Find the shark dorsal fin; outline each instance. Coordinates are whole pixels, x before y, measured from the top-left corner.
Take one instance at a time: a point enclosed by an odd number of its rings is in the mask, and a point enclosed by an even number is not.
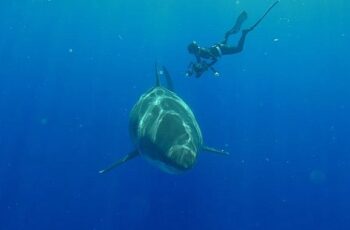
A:
[[[158,63],[156,61],[155,65],[155,69],[156,79],[156,85],[155,83],[156,87],[160,87],[160,71],[158,67]]]
[[[174,91],[173,82],[169,73],[167,69],[163,66],[162,67],[162,76],[163,74],[165,78],[167,83],[167,87],[170,91]]]
[[[161,85],[160,80],[161,76],[165,76],[164,77],[166,81],[167,89],[171,90],[169,91],[174,91],[173,82],[170,75],[168,71],[164,66],[160,66],[156,63],[155,62],[156,79],[156,87],[160,87]]]

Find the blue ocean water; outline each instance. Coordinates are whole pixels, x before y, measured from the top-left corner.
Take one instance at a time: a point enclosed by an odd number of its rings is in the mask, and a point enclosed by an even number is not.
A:
[[[281,0],[259,26],[248,35],[243,52],[221,58],[215,66],[222,75],[218,79],[209,73],[198,79],[185,77],[186,66],[194,58],[186,51],[187,44],[193,40],[204,46],[209,46],[221,40],[242,10],[248,11],[248,18],[242,28],[252,25],[274,1],[222,0],[149,0],[145,1],[97,0],[74,1],[54,0],[1,0],[0,5],[0,230],[35,229],[89,229],[93,230],[126,229],[235,229],[285,229],[350,229],[350,133],[350,67],[350,15],[350,2],[343,0]],[[208,145],[228,150],[231,154],[227,157],[203,153],[192,170],[180,175],[169,175],[150,165],[140,157],[105,175],[99,175],[98,171],[131,150],[132,146],[128,132],[128,118],[130,110],[141,94],[154,85],[154,64],[156,60],[168,68],[173,78],[177,93],[191,106],[201,126],[205,141]],[[234,44],[240,35],[230,37],[230,43]]]

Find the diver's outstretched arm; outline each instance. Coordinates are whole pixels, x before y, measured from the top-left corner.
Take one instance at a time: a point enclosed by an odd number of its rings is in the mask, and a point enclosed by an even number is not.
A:
[[[208,62],[207,67],[213,72],[214,76],[218,76],[216,77],[220,76],[220,74],[213,66],[217,61],[216,57],[215,59],[211,60],[213,61],[209,63]]]
[[[212,72],[213,72],[214,76],[219,77],[220,75],[220,73],[213,67],[211,66],[209,67]]]
[[[193,72],[193,67],[194,63],[192,62],[190,62],[187,68],[187,70],[185,74],[188,78],[189,77],[192,76],[194,71]]]
[[[218,59],[216,57],[212,57],[212,61],[206,65],[208,66],[209,67],[210,67],[216,63]]]

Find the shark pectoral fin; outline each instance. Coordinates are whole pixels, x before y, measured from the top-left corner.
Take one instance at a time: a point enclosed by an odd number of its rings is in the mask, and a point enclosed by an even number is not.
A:
[[[131,152],[122,158],[118,160],[106,168],[102,170],[99,171],[100,174],[103,174],[108,172],[119,166],[124,163],[134,158],[139,155],[139,152],[136,150],[135,150]]]
[[[224,150],[220,150],[210,147],[206,146],[202,146],[202,150],[213,153],[221,155],[226,155],[226,156],[230,154],[228,152]]]

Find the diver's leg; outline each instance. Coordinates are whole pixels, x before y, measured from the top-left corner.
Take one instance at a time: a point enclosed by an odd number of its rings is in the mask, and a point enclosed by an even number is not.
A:
[[[220,48],[223,55],[234,54],[234,53],[238,53],[242,51],[244,47],[245,41],[247,35],[251,30],[252,29],[247,29],[242,31],[242,34],[237,45],[238,46],[232,46],[224,44],[221,45]]]
[[[240,29],[242,24],[243,24],[243,23],[247,18],[247,14],[244,10],[238,17],[235,24],[230,30],[225,33],[225,37],[223,43],[227,43],[227,41],[230,35],[237,33]]]

